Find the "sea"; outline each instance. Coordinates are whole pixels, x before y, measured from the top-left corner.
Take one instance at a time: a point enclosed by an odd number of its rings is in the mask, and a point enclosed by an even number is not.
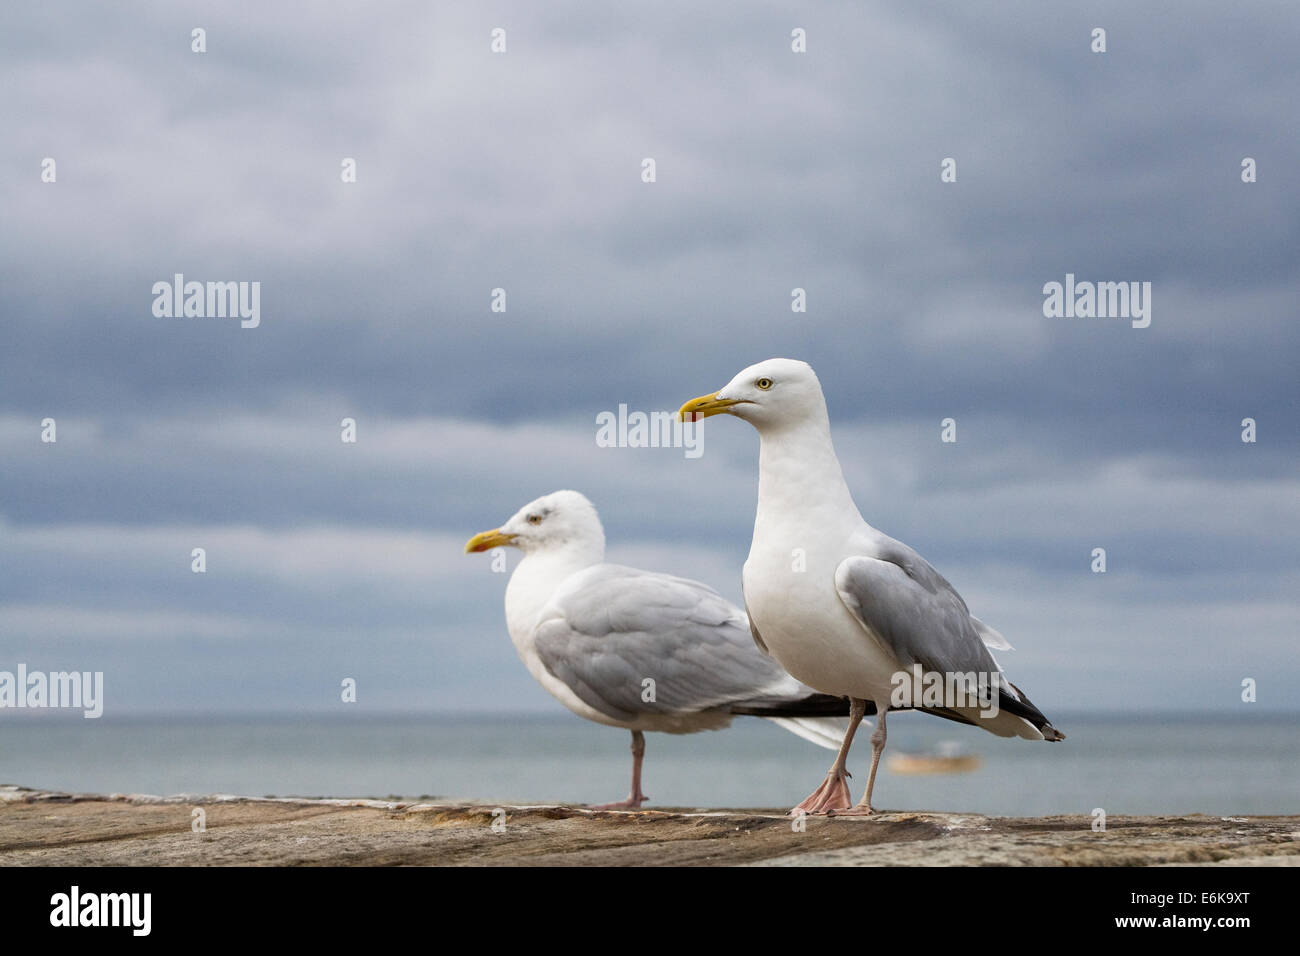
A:
[[[91,720],[64,714],[0,711],[0,784],[78,793],[186,794],[467,800],[492,804],[597,803],[623,799],[630,778],[630,734],[559,713],[479,716],[415,715],[111,716]],[[1055,722],[1068,736],[1061,744],[1006,740],[918,713],[891,716],[885,762],[876,782],[874,805],[883,810],[928,810],[1012,816],[1059,814],[1206,814],[1219,815],[1300,814],[1300,715],[1148,714],[1061,714]],[[821,782],[834,755],[760,719],[743,718],[726,730],[688,735],[648,734],[643,780],[650,806],[702,808],[789,808]],[[924,775],[900,774],[887,763],[890,753],[928,753],[954,746],[980,759],[971,772]],[[866,782],[871,745],[861,731],[849,762],[855,799]]]

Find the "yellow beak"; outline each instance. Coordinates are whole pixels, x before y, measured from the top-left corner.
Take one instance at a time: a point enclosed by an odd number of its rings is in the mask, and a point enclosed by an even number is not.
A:
[[[499,528],[475,534],[465,545],[465,553],[473,553],[486,551],[496,547],[511,545],[516,535],[502,533]]]
[[[732,399],[721,399],[716,392],[695,398],[682,405],[679,411],[679,416],[682,421],[695,421],[725,412],[729,408],[740,403],[740,400]]]

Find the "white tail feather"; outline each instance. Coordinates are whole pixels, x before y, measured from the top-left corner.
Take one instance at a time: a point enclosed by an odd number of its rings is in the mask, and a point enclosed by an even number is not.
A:
[[[847,726],[843,719],[830,717],[816,718],[783,718],[777,717],[767,719],[796,735],[826,749],[837,750],[841,747]]]
[[[1015,650],[1000,632],[985,624],[971,614],[971,620],[980,638],[988,648],[1000,650]]]

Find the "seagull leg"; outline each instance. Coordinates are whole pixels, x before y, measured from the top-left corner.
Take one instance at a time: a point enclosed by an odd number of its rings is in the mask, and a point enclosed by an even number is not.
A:
[[[641,780],[642,764],[645,751],[645,739],[642,731],[638,730],[632,732],[633,773],[629,801],[633,808],[638,808],[647,798],[641,790]]]
[[[631,749],[633,757],[633,764],[631,790],[626,800],[614,803],[590,806],[589,809],[603,810],[626,809],[638,809],[648,797],[641,792],[641,776],[642,764],[645,751],[645,740],[643,732],[635,729],[632,733],[632,742]]]
[[[790,811],[792,816],[798,813],[823,813],[840,809],[847,809],[851,804],[851,797],[846,780],[850,775],[846,768],[847,757],[856,731],[865,714],[866,700],[850,698],[850,722],[839,752],[823,783],[808,797]]]
[[[869,815],[874,812],[870,804],[871,797],[874,781],[880,758],[886,744],[886,717],[887,707],[882,708],[878,706],[878,720],[876,728],[870,738],[873,750],[872,761],[865,793],[860,802],[851,809],[829,811],[834,815]]]

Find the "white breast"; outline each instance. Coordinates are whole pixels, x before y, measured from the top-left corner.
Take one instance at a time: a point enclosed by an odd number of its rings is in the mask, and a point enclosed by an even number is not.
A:
[[[900,669],[897,661],[881,642],[867,632],[840,599],[834,584],[835,569],[847,555],[834,546],[800,547],[798,534],[780,533],[768,528],[760,545],[758,537],[743,570],[746,600],[751,617],[770,653],[797,679],[823,693],[882,701],[888,699],[893,674]]]

